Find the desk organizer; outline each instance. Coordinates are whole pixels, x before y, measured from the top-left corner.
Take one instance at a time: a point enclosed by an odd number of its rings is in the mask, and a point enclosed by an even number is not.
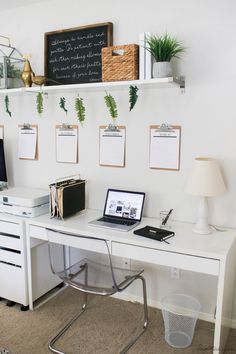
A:
[[[57,217],[63,219],[72,215],[80,211],[85,209],[85,185],[86,181],[79,179],[72,178],[68,180],[62,180],[61,182],[57,182],[49,185],[50,189],[50,209],[51,217]]]
[[[128,45],[118,46],[113,46],[102,48],[102,81],[114,81],[133,80],[137,80],[139,77],[139,46],[135,44]]]

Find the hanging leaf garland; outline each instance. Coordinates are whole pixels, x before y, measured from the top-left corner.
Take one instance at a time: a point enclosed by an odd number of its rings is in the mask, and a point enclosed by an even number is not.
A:
[[[78,120],[80,121],[80,122],[82,126],[85,119],[85,107],[83,102],[83,98],[81,98],[78,96],[75,101],[75,107],[77,115]]]
[[[118,116],[117,105],[115,100],[113,96],[112,95],[107,93],[107,91],[104,92],[106,92],[106,96],[104,98],[106,105],[113,120],[113,123],[115,123],[115,121]]]
[[[67,116],[67,114],[68,111],[65,106],[66,102],[66,101],[65,97],[60,97],[59,105],[61,109],[62,108],[65,112]]]
[[[137,86],[134,86],[130,85],[129,88],[129,100],[130,106],[129,111],[131,111],[134,107],[138,99],[138,93],[137,95],[138,90],[139,90]]]
[[[39,92],[36,97],[36,101],[37,111],[40,116],[41,116],[41,115],[43,112],[43,92]]]
[[[12,114],[9,108],[10,104],[9,98],[7,94],[5,97],[5,106],[6,114],[7,112],[10,117],[12,116]]]

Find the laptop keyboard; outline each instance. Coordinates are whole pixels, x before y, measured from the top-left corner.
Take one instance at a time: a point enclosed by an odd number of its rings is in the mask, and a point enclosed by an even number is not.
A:
[[[135,224],[136,222],[137,221],[127,220],[123,220],[125,219],[120,220],[116,219],[112,219],[107,217],[102,217],[102,218],[98,220],[103,221],[115,224],[124,225],[131,226]]]

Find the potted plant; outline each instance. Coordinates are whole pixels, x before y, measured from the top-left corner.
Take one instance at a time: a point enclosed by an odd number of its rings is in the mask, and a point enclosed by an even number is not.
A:
[[[153,77],[155,78],[172,77],[172,70],[170,62],[172,58],[179,58],[178,55],[184,52],[186,48],[182,44],[182,42],[178,41],[175,37],[171,37],[167,32],[166,34],[159,36],[151,35],[146,38],[146,44],[145,49],[150,52],[155,62],[153,64]]]
[[[7,88],[17,88],[22,87],[21,73],[22,61],[14,61],[14,62],[9,58],[6,59],[7,77]]]
[[[9,58],[3,57],[1,62],[0,63],[0,88],[15,88],[22,87],[22,82],[20,77],[21,73],[20,67],[18,66],[22,63],[18,62],[12,62]]]

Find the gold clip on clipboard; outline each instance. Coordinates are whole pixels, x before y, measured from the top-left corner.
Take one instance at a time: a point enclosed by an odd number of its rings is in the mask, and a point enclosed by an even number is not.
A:
[[[18,128],[18,158],[20,159],[24,159],[37,160],[38,158],[38,126],[36,125],[31,125],[28,123],[23,125],[19,125]]]
[[[56,128],[56,161],[58,162],[71,163],[78,163],[78,125],[75,125],[63,124],[61,125],[57,125]]]
[[[107,126],[99,126],[99,164],[102,166],[125,167],[125,152],[126,134],[126,130],[125,126]]]
[[[66,217],[70,216],[80,211],[85,209],[85,185],[86,181],[81,179],[77,174],[77,177],[73,176],[66,177],[62,179],[56,181],[56,182],[49,185],[50,191],[50,207],[51,217],[58,217],[62,219]]]
[[[169,170],[180,170],[180,153],[181,131],[181,126],[175,125],[161,124],[163,125],[154,125],[150,126],[150,149],[149,164],[150,168]]]

